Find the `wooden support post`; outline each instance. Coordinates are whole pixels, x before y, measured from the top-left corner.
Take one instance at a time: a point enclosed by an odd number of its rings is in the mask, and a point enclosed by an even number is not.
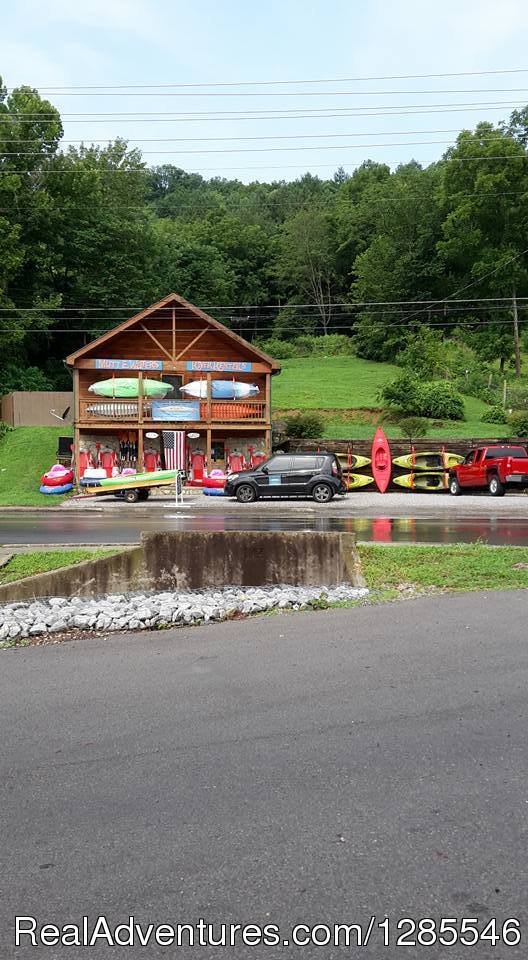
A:
[[[271,423],[271,374],[267,372],[266,377],[266,384],[265,393],[266,401],[265,418],[267,423]]]
[[[72,461],[74,470],[75,481],[78,486],[80,482],[80,430],[78,425],[80,418],[80,393],[79,370],[74,367],[73,374],[74,408],[74,444],[73,457]]]
[[[143,373],[139,371],[138,378],[138,420],[139,424],[143,424],[143,399],[144,395],[143,386]]]
[[[211,469],[212,451],[212,432],[210,427],[208,427],[206,433],[206,471],[208,475]]]
[[[272,450],[272,433],[271,428],[267,428],[265,432],[265,452],[268,458],[271,454]]]
[[[81,478],[80,473],[80,428],[75,424],[74,431],[74,446],[73,457],[74,475],[76,486],[79,486]]]
[[[172,313],[172,354],[173,362],[176,362],[176,311],[173,306]]]
[[[143,429],[140,425],[138,432],[137,459],[136,468],[138,473],[144,472],[144,442]]]
[[[207,372],[207,407],[206,418],[208,423],[212,422],[211,421],[212,407],[211,409],[212,387],[212,374]]]

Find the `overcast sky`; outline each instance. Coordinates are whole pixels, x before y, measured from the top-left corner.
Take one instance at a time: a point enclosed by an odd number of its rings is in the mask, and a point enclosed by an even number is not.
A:
[[[479,120],[497,121],[528,101],[528,59],[525,52],[528,26],[527,0],[324,0],[200,0],[196,3],[166,0],[20,0],[3,8],[0,38],[0,74],[9,88],[23,83],[37,86],[62,111],[67,140],[106,141],[120,135],[143,149],[148,165],[167,162],[211,176],[220,175],[245,180],[295,179],[307,170],[328,177],[340,164],[349,171],[369,157],[394,166],[412,158],[427,163],[441,156],[461,128],[473,127]],[[120,96],[99,91],[47,94],[44,88],[53,86],[186,84],[324,79],[320,84],[227,88],[188,88],[136,91]],[[330,82],[339,78],[523,69],[527,72],[482,76]],[[295,117],[298,110],[322,110],[356,115]],[[246,111],[248,119],[226,117],[225,111]],[[187,112],[217,115],[183,120]],[[127,118],[124,113],[142,114]]]

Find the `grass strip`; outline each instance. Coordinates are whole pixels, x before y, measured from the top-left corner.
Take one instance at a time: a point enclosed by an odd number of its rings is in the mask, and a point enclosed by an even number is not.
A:
[[[4,567],[0,568],[0,585],[10,583],[31,576],[51,571],[87,560],[100,559],[119,551],[113,549],[100,549],[96,550],[81,549],[68,551],[34,551],[18,554],[12,557]]]
[[[494,547],[479,543],[442,546],[394,546],[358,545],[367,586],[372,590],[402,596],[413,591],[468,591],[528,588],[528,547]]]

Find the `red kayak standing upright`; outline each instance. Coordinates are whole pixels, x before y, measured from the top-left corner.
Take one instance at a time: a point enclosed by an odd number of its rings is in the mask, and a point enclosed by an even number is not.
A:
[[[382,493],[386,492],[391,480],[391,453],[389,443],[383,430],[378,428],[374,437],[372,448],[372,471],[379,491]]]

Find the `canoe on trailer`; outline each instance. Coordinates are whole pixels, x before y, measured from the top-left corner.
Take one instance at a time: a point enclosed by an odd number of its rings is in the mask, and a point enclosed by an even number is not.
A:
[[[343,478],[348,490],[352,490],[360,488],[370,484],[374,482],[374,478],[372,476],[350,473],[350,475],[345,471],[343,471]]]
[[[448,469],[451,467],[463,462],[464,457],[450,452],[435,451],[437,452],[422,452],[414,454],[414,468],[417,470],[427,470]],[[413,455],[409,454],[394,458],[393,463],[398,466],[413,469]]]
[[[81,480],[81,485],[85,491],[84,495],[109,494],[117,490],[123,490],[156,486],[171,485],[175,483],[177,471],[173,470],[166,470],[164,471],[146,472],[108,478]]]
[[[443,472],[425,472],[423,471],[418,473],[402,475],[397,477],[393,477],[393,482],[400,486],[421,491],[438,492],[447,490],[447,475]]]
[[[350,463],[347,454],[341,453],[337,455],[343,470],[349,469],[358,469],[370,465],[371,459],[365,456],[350,454]]]

